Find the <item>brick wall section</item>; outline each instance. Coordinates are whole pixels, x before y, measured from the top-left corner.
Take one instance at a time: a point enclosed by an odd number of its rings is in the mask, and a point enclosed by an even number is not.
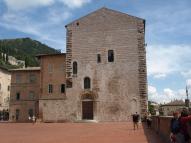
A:
[[[47,121],[55,121],[63,120],[63,115],[62,115],[65,110],[66,105],[65,104],[66,97],[66,93],[61,93],[61,84],[65,84],[66,87],[66,60],[65,62],[66,55],[64,54],[56,54],[54,55],[45,55],[39,56],[40,63],[41,69],[40,78],[41,76],[41,95],[39,101],[39,110],[40,114],[39,118],[46,122]],[[48,90],[48,85],[51,84],[53,85],[53,93],[49,93]],[[53,67],[51,72],[49,72],[49,66]]]
[[[170,133],[170,124],[172,117],[170,116],[153,116],[152,119],[152,128],[155,132],[156,131],[157,134],[159,134],[165,143],[169,143],[170,141],[169,137]]]
[[[40,57],[41,69],[40,78],[41,76],[41,99],[46,98],[51,98],[51,99],[58,96],[65,96],[65,93],[62,93],[61,95],[61,84],[65,84],[66,78],[66,73],[65,54],[57,54],[55,55],[48,55],[42,56]],[[49,93],[48,90],[48,85],[51,84],[53,85],[53,93]],[[48,71],[51,69],[49,69],[51,66],[52,70],[53,71]]]
[[[28,117],[29,117],[28,111],[29,109],[33,109],[33,112],[37,118],[38,114],[38,101],[40,93],[40,70],[17,70],[10,73],[12,73],[11,76],[12,76],[11,80],[11,84],[10,103],[10,121],[16,121],[16,109],[19,109],[20,111],[18,122],[24,122],[28,121]],[[29,78],[30,74],[31,74],[35,75],[36,79],[35,82],[31,83],[29,82]],[[20,75],[21,79],[19,83],[16,82],[16,75]],[[20,94],[20,100],[16,100],[16,95],[18,91]],[[32,92],[34,93],[34,98],[30,98],[29,93]]]
[[[66,40],[67,38],[66,44],[67,48],[66,49],[67,54],[66,57],[66,67],[67,65],[66,70],[66,75],[68,79],[71,79],[72,71],[72,30],[67,30],[66,37],[67,37]]]

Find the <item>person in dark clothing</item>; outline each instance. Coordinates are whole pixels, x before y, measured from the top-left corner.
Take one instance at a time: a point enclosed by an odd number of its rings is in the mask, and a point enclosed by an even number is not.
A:
[[[170,137],[171,143],[184,143],[184,136],[180,131],[181,127],[180,118],[179,112],[175,112],[174,114],[173,112],[173,118],[171,120],[170,128],[171,132]]]
[[[151,115],[152,114],[148,113],[147,118],[147,127],[150,128],[151,128],[152,118],[151,119]]]
[[[172,115],[174,115],[174,117],[171,121],[171,127],[170,125],[171,131],[170,138],[172,143],[188,143],[189,141],[189,137],[190,139],[187,129],[187,125],[188,121],[191,121],[191,114],[189,117],[188,114],[183,110],[181,113],[181,117],[179,113],[180,112],[176,112]]]
[[[180,132],[184,135],[185,143],[189,143],[190,137],[188,131],[188,122],[191,121],[191,115],[188,116],[188,111],[187,110],[183,110],[181,113],[180,121],[181,127]]]
[[[139,115],[137,112],[136,113],[131,116],[133,116],[133,120],[134,130],[137,128],[138,129]]]

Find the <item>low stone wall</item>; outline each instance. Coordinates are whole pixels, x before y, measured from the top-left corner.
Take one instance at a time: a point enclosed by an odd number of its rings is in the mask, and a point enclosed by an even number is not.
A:
[[[168,143],[170,142],[169,138],[170,132],[170,122],[172,118],[171,116],[153,116],[152,119],[152,127],[155,132],[156,130],[157,135],[158,133],[164,141],[164,142]]]

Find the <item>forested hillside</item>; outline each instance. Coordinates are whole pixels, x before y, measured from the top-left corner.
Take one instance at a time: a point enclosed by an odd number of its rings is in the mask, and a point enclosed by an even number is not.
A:
[[[31,66],[38,66],[39,64],[35,56],[41,54],[47,54],[56,53],[60,52],[46,45],[39,42],[40,41],[33,40],[29,38],[19,38],[17,39],[12,39],[0,40],[0,66],[2,66],[9,69],[12,68],[17,68],[20,66],[15,66],[11,65],[8,61],[8,56],[12,56],[19,60],[21,60],[25,61],[25,65],[26,67]]]

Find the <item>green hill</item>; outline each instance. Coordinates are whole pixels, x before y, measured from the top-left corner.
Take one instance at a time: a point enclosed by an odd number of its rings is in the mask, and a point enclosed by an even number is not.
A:
[[[14,66],[9,63],[8,62],[8,56],[5,55],[7,55],[12,56],[19,60],[25,61],[25,65],[33,67],[33,66],[37,66],[39,65],[38,61],[35,56],[41,54],[49,54],[58,53],[60,52],[46,45],[39,42],[40,41],[33,40],[29,38],[19,38],[17,39],[12,39],[0,40],[0,66],[2,66],[9,69],[12,68],[19,68],[18,66]],[[6,54],[1,54],[4,53]]]

